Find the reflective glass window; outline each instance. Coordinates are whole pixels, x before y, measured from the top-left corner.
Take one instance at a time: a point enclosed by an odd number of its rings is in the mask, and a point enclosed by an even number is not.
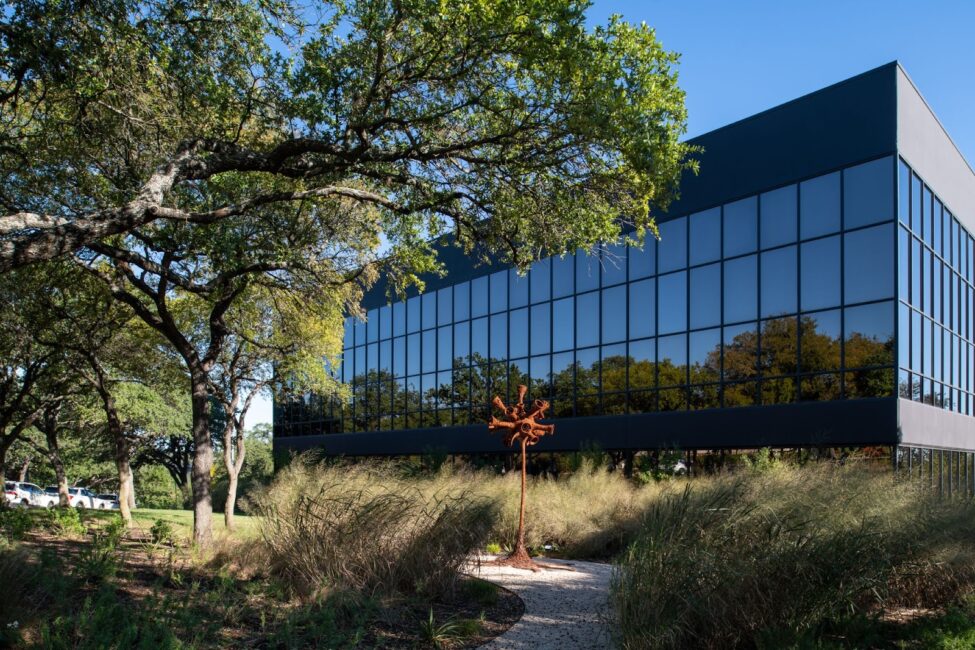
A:
[[[393,339],[393,372],[396,377],[403,377],[406,373],[406,336],[401,336]]]
[[[367,339],[370,343],[378,341],[379,335],[379,310],[376,308],[368,310],[366,323],[367,327]]]
[[[721,264],[713,264],[708,266],[693,268],[690,272],[690,327],[694,329],[713,326],[720,324],[721,316]]]
[[[932,194],[929,188],[925,186],[923,189],[921,206],[922,218],[922,240],[930,246],[933,246],[933,221],[934,217],[932,209]]]
[[[627,286],[615,286],[602,290],[602,343],[611,343],[625,340],[627,320],[626,312],[627,304],[626,298]]]
[[[760,348],[760,371],[765,376],[790,375],[796,373],[798,358],[798,330],[796,317],[781,317],[763,321],[761,325]]]
[[[597,291],[576,296],[576,347],[586,347],[599,344],[599,295]]]
[[[388,339],[392,337],[392,305],[384,305],[379,311],[380,339]]]
[[[686,271],[659,276],[658,281],[659,308],[658,319],[659,332],[664,334],[687,329],[687,288]]]
[[[363,320],[356,318],[353,325],[355,334],[355,344],[358,346],[366,343],[366,324]]]
[[[374,380],[374,376],[379,368],[378,343],[370,343],[367,347],[367,358],[368,368],[371,375],[370,380]]]
[[[471,281],[471,317],[485,316],[488,312],[488,276],[482,276]]]
[[[839,370],[841,362],[841,310],[833,310],[804,315],[800,319],[800,370],[804,372],[812,372],[830,370]]]
[[[629,361],[628,374],[628,382],[630,390],[653,388],[656,384],[655,351],[655,339],[643,339],[636,341],[630,341],[628,348]]]
[[[392,342],[388,339],[380,341],[379,348],[379,369],[387,373],[392,371]]]
[[[693,214],[689,217],[690,227],[690,264],[693,265],[713,261],[721,258],[721,208],[714,208],[705,211]]]
[[[508,309],[508,270],[493,273],[490,277],[490,312],[494,313]]]
[[[915,175],[912,174],[911,181],[911,229],[915,234],[920,236],[922,232],[922,224],[921,203],[922,187],[920,179]]]
[[[687,383],[687,334],[668,336],[658,338],[658,382],[660,386],[667,386],[682,385]]]
[[[910,309],[901,302],[898,306],[899,329],[897,337],[898,347],[898,362],[901,367],[910,367]],[[849,309],[859,309],[857,308],[848,308],[845,312],[845,322],[844,327],[845,337],[848,339],[856,335],[859,329],[857,320],[851,320]],[[846,365],[850,365],[848,360]]]
[[[453,320],[453,287],[447,287],[437,291],[437,325],[449,325]]]
[[[805,311],[840,305],[841,274],[840,253],[840,236],[835,236],[803,243],[800,250],[801,264],[800,278],[801,308]]]
[[[470,282],[465,282],[454,286],[453,297],[454,321],[467,320],[470,316]]]
[[[552,386],[553,408],[552,413],[553,417],[572,415],[574,396],[574,352],[566,352],[552,355]]]
[[[689,362],[690,384],[697,384],[720,381],[721,361],[721,328],[715,328],[693,332],[689,336]],[[703,405],[716,407],[720,405],[715,403]]]
[[[407,338],[407,375],[419,374],[420,370],[420,338],[419,334],[410,334]]]
[[[940,201],[935,200],[935,208],[933,214],[933,226],[932,245],[935,252],[939,255],[943,255],[943,207]]]
[[[436,330],[430,330],[422,331],[422,355],[421,372],[432,372],[436,370],[437,353],[436,336]]]
[[[344,321],[343,346],[345,348],[350,348],[354,347],[354,326],[352,318],[346,318]]]
[[[768,248],[794,242],[797,237],[797,193],[795,185],[790,185],[761,195],[760,207],[761,239],[762,248]]]
[[[640,338],[651,336],[655,333],[655,312],[656,302],[655,282],[652,278],[631,283],[629,287],[629,338]]]
[[[600,259],[597,253],[590,255],[581,249],[577,251],[575,258],[576,262],[576,292],[585,292],[599,287]]]
[[[551,257],[536,261],[532,265],[529,276],[530,281],[531,301],[533,303],[549,300],[551,296]]]
[[[393,336],[403,336],[406,332],[406,304],[403,300],[392,304],[393,318],[392,316],[393,326]]]
[[[574,325],[575,321],[574,306],[574,300],[572,297],[553,302],[553,311],[552,315],[554,326],[552,329],[553,333],[553,351],[558,352],[574,348]]]
[[[575,261],[575,255],[568,254],[563,257],[558,257],[552,258],[552,274],[553,298],[558,298],[572,294],[574,290],[574,283],[575,273],[574,269]]]
[[[911,310],[911,348],[910,367],[914,372],[922,372],[922,339],[921,316],[919,312]]]
[[[529,275],[521,276],[516,269],[509,269],[509,308],[523,307],[528,304],[529,298]]]
[[[887,298],[893,296],[893,249],[894,245],[892,226],[884,225],[845,234],[845,276],[844,281],[846,302],[850,303]]]
[[[509,327],[510,331],[509,350],[510,357],[515,358],[527,356],[529,352],[528,348],[530,332],[528,326],[528,308],[521,308],[523,309],[512,310],[509,315]]]
[[[910,227],[910,169],[903,160],[899,160],[898,165],[898,214],[900,222]]]
[[[531,354],[535,355],[550,352],[550,344],[552,335],[550,317],[551,303],[544,303],[532,306],[531,311]]]
[[[898,245],[898,293],[900,298],[906,301],[909,301],[910,283],[910,266],[909,262],[910,252],[910,239],[909,234],[906,228],[899,227],[898,232],[899,236]]]
[[[894,197],[892,159],[888,157],[845,169],[843,186],[844,198],[844,224],[847,229],[893,219],[894,215]]]
[[[491,330],[490,335],[490,354],[492,360],[503,360],[508,358],[507,348],[508,334],[506,313],[501,313],[491,316],[490,326]]]
[[[438,331],[437,346],[437,368],[440,370],[449,370],[453,364],[453,352],[452,329],[448,324],[448,326],[440,327]]]
[[[627,386],[627,373],[626,344],[621,344],[601,346],[600,373],[600,388],[603,393],[610,393],[626,391]],[[610,409],[610,412],[620,413],[623,409]],[[614,400],[614,405],[619,403]]]
[[[729,323],[749,320],[753,320],[757,317],[758,295],[757,254],[726,261],[724,265],[724,320]]]
[[[467,358],[470,352],[470,325],[469,321],[463,321],[454,325],[453,339],[454,343],[454,355],[456,359],[462,362],[468,362]]]
[[[757,377],[758,357],[758,332],[756,323],[746,323],[738,325],[724,327],[722,335],[723,347],[723,377],[725,381],[738,381]]]
[[[626,281],[627,269],[627,261],[626,257],[628,250],[625,245],[617,243],[605,247],[601,254],[601,264],[602,286],[612,286]]]
[[[366,346],[360,346],[355,349],[355,363],[354,368],[355,372],[354,379],[357,382],[363,382],[368,371],[366,360]]]
[[[550,394],[551,364],[551,359],[549,355],[532,356],[529,363],[530,385],[529,384],[531,398],[547,398]]]
[[[758,197],[750,197],[725,205],[723,209],[724,219],[724,256],[733,256],[752,252],[757,249],[758,224],[757,213]]]
[[[481,363],[486,362],[489,358],[488,343],[489,345],[488,319],[485,317],[476,319],[471,322],[471,349],[472,359],[474,363]]]
[[[840,231],[840,172],[822,176],[803,182],[800,186],[800,235],[803,239],[815,237]]]
[[[436,293],[427,293],[422,295],[422,329],[427,329],[437,326]]]
[[[661,239],[658,245],[659,267],[659,272],[662,273],[682,268],[687,265],[687,221],[686,216],[659,224],[659,228]]]
[[[766,317],[781,314],[795,312],[797,304],[797,272],[796,247],[793,246],[762,253],[761,258],[761,287],[760,300],[762,317]]]
[[[634,246],[630,247],[628,252],[629,274],[630,279],[633,280],[651,276],[656,273],[656,267],[657,239],[651,234],[647,233],[644,238],[643,244],[642,248]]]
[[[911,237],[911,287],[910,304],[916,308],[921,308],[922,304],[921,300],[922,296],[922,282],[921,245],[919,240]]]

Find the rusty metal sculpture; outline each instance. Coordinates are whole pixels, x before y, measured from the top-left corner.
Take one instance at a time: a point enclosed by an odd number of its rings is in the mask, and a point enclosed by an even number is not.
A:
[[[550,405],[546,400],[537,399],[532,402],[530,409],[525,409],[524,398],[528,389],[525,385],[518,385],[518,401],[510,407],[506,406],[500,397],[495,396],[491,403],[504,414],[502,419],[492,416],[488,427],[490,432],[504,431],[503,443],[510,448],[516,443],[521,443],[521,496],[517,542],[510,555],[498,563],[537,571],[539,567],[532,560],[526,549],[524,541],[524,525],[526,498],[526,447],[537,443],[540,437],[554,434],[554,425],[541,424],[537,421],[542,419]]]

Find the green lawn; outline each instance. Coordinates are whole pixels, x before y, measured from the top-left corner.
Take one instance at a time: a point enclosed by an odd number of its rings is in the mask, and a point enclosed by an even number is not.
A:
[[[193,520],[193,512],[189,510],[140,508],[133,511],[134,527],[147,530],[158,520],[162,520],[172,525],[178,534],[186,538],[191,536]],[[238,514],[235,517],[236,530],[235,535],[242,537],[249,537],[257,534],[258,518],[249,516]],[[224,536],[227,532],[224,523],[224,517],[222,512],[213,512],[213,530],[215,536]],[[99,519],[110,517],[118,512],[105,512],[87,511],[84,516]]]

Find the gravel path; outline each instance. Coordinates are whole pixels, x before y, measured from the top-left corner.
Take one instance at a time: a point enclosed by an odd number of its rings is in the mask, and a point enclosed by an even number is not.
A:
[[[563,566],[575,570],[549,569],[537,572],[486,564],[471,568],[471,573],[509,589],[521,597],[525,605],[525,612],[522,618],[505,633],[480,648],[486,650],[557,649],[561,650],[613,648],[606,621],[609,610],[609,588],[611,565],[590,562],[549,560],[544,563]]]

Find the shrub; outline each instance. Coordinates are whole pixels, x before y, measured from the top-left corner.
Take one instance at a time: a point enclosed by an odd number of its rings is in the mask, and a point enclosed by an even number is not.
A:
[[[50,525],[52,532],[58,535],[69,536],[76,536],[83,535],[86,531],[86,527],[82,522],[77,509],[70,507],[58,507],[50,509]]]
[[[824,466],[791,469],[780,464],[741,476],[697,480],[666,492],[649,507],[641,532],[618,561],[612,587],[623,648],[725,648],[761,646],[762,638],[795,638],[826,623],[894,603],[914,601],[940,574],[940,603],[956,597],[972,582],[973,550],[958,545],[958,541],[972,538],[972,506],[957,502],[939,502],[909,486],[894,483],[889,473],[875,474],[868,469]]]
[[[21,508],[16,508],[0,507],[0,527],[4,530],[7,535],[13,539],[20,539],[28,532],[34,528],[36,523],[28,510]]]
[[[125,522],[119,517],[115,517],[107,524],[94,532],[91,543],[87,545],[79,552],[76,567],[76,576],[86,582],[101,583],[115,576],[121,562],[118,552],[118,548],[126,529]]]
[[[172,525],[168,522],[162,519],[157,519],[150,528],[150,537],[153,543],[159,545],[164,544],[173,545],[175,541],[175,534]]]
[[[270,554],[272,571],[286,580],[296,593],[307,598],[338,588],[377,594],[420,594],[432,598],[452,589],[468,556],[485,542],[492,525],[495,509],[491,502],[470,493],[439,490],[428,492],[390,476],[382,477],[364,470],[317,467],[308,463],[294,462],[281,474],[261,505],[263,542]]]

